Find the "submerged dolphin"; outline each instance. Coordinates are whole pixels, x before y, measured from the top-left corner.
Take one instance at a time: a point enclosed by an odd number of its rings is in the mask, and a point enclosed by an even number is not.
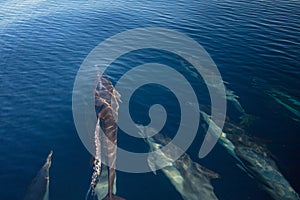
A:
[[[279,105],[290,113],[288,117],[292,119],[297,122],[299,122],[300,120],[300,102],[299,95],[294,94],[290,94],[293,92],[291,90],[290,92],[283,88],[274,88],[274,85],[272,85],[265,80],[257,77],[255,77],[251,80],[253,81],[252,83],[254,87],[260,90],[267,95],[273,99]],[[280,112],[281,115],[287,113],[284,113]]]
[[[246,167],[246,169],[252,177],[254,177],[262,187],[262,188],[268,192],[270,196],[277,200],[299,200],[300,198],[299,196],[284,177],[279,170],[271,155],[267,149],[263,146],[254,143],[250,137],[244,134],[239,136],[231,134],[228,134],[228,138],[234,143],[236,147],[235,152],[236,154]]]
[[[299,122],[300,120],[300,102],[294,97],[286,93],[275,89],[271,89],[270,93],[269,91],[268,94],[268,95],[274,99],[277,103],[281,105],[290,112],[296,116],[293,118],[292,119]]]
[[[227,84],[228,83],[223,81],[215,85],[209,84],[205,83],[207,82],[202,82],[207,86],[209,86],[215,88],[218,93],[222,94],[222,91],[219,89],[223,88],[218,86],[220,86],[220,84],[224,84],[225,88],[226,100],[227,100],[232,103],[232,104],[238,112],[242,113],[242,116],[246,118],[251,116],[247,115],[244,109],[238,100],[239,96],[238,96],[231,90],[226,86]],[[202,76],[196,72],[194,67],[190,65],[184,65],[183,63],[183,67],[190,72],[192,76],[199,79],[200,81],[204,81]],[[211,77],[207,76],[206,78],[211,78],[213,79],[215,77]]]
[[[96,193],[96,186],[99,185],[99,181],[103,164],[101,160],[105,160],[108,165],[108,178],[107,195],[102,199],[107,200],[122,200],[124,199],[115,195],[113,190],[115,183],[116,175],[115,171],[116,153],[117,133],[118,125],[117,127],[118,107],[119,109],[118,101],[120,101],[120,95],[115,89],[109,79],[109,78],[104,75],[102,75],[95,90],[95,107],[98,118],[95,131],[95,141],[96,153],[94,165],[94,172],[92,178],[91,186],[92,194]],[[101,127],[105,135],[101,135],[100,127]],[[88,192],[87,197],[88,197],[90,192]]]
[[[45,163],[36,176],[32,181],[32,182],[29,187],[25,196],[24,200],[48,200],[49,198],[49,169],[51,165],[51,160],[53,152],[52,150],[51,150],[47,158]]]
[[[195,200],[204,199],[215,200],[219,199],[215,195],[213,186],[211,184],[211,179],[219,178],[218,174],[203,167],[197,163],[191,160],[191,158],[185,152],[178,160],[174,161],[172,160],[170,155],[174,151],[183,152],[180,148],[175,145],[173,150],[169,152],[165,152],[159,151],[152,156],[148,158],[148,164],[152,171],[156,174],[155,166],[161,166],[167,163],[166,167],[162,168],[163,173],[165,174],[176,189],[181,195],[183,199],[188,200]],[[146,143],[150,146],[150,150],[153,151],[160,149],[163,146],[169,143],[171,140],[161,134],[157,134],[149,139],[149,137],[145,138]],[[146,131],[155,131],[150,129],[144,130],[139,127],[141,135],[145,136],[150,133]]]
[[[244,132],[244,130],[231,124],[226,121],[224,128],[226,132],[222,132],[218,142],[240,163],[239,167],[247,173],[250,177],[255,179],[270,196],[276,200],[300,200],[299,196],[284,177],[279,170],[271,155],[267,149],[263,146],[256,143]],[[205,112],[200,111],[202,117],[207,124],[212,123],[214,126],[218,126],[214,124],[214,123]],[[215,127],[215,130],[220,130],[216,127]]]

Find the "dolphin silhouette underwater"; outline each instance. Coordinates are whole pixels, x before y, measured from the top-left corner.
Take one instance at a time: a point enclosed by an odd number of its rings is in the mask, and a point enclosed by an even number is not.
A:
[[[101,75],[95,90],[95,108],[97,116],[97,122],[95,132],[95,141],[96,153],[94,163],[94,172],[92,177],[91,186],[87,196],[88,198],[90,191],[93,196],[100,194],[95,191],[101,175],[101,171],[103,166],[102,159],[106,159],[105,160],[107,164],[108,184],[108,191],[107,195],[102,200],[124,200],[124,198],[115,195],[113,189],[115,184],[116,176],[115,167],[116,157],[117,131],[118,127],[117,124],[118,110],[119,106],[118,103],[120,100],[120,94],[116,91],[108,77],[104,75]],[[101,135],[100,127],[103,129],[104,135]],[[102,137],[105,135],[106,137]]]
[[[161,147],[167,145],[171,140],[171,139],[159,133],[151,137],[147,137],[147,135],[154,135],[148,132],[155,131],[155,130],[151,128],[144,128],[138,126],[141,135],[145,138],[145,142],[150,146],[150,151],[157,151],[154,155],[148,157],[148,165],[155,175],[156,173],[156,167],[165,166],[162,171],[181,195],[184,200],[196,200],[203,199],[216,200],[218,199],[214,192],[214,188],[211,184],[211,179],[219,178],[218,174],[201,166],[201,165],[193,161],[188,154],[184,153],[175,161],[172,160],[170,155],[174,152],[183,152],[178,146],[174,145],[172,149],[168,152],[158,151]]]
[[[295,190],[291,186],[279,170],[269,151],[262,145],[255,143],[253,139],[248,135],[245,132],[242,128],[240,128],[233,124],[226,121],[224,128],[225,133],[223,131],[218,141],[239,163],[238,165],[242,170],[246,172],[248,176],[255,179],[258,183],[270,196],[276,200],[300,200],[299,196]],[[214,128],[213,131],[216,135],[219,129],[215,123],[211,120],[209,115],[202,111],[200,111],[203,121],[208,124],[211,122]]]
[[[24,200],[48,200],[49,198],[49,170],[51,165],[51,161],[53,152],[51,149],[50,153],[49,153],[45,163],[41,169],[39,171],[36,176],[32,181],[30,185],[27,190]]]
[[[257,180],[259,184],[264,190],[268,192],[271,197],[277,200],[299,200],[300,198],[299,196],[282,174],[279,170],[275,162],[272,158],[271,153],[267,150],[265,146],[257,144],[253,139],[246,134],[227,134],[227,137],[232,141],[235,146],[235,152],[239,159],[243,162],[246,167],[246,172]],[[231,124],[228,124],[229,128],[224,127],[227,129],[233,129],[229,132],[233,132],[237,127]]]

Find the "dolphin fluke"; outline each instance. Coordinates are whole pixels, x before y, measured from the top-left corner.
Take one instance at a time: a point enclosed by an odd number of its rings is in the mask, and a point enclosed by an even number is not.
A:
[[[48,200],[49,196],[49,170],[51,165],[51,161],[53,152],[51,149],[50,153],[49,153],[45,163],[36,176],[32,181],[30,185],[24,198],[24,200]]]
[[[112,195],[107,194],[103,200],[126,200],[124,198],[117,196],[112,194]]]

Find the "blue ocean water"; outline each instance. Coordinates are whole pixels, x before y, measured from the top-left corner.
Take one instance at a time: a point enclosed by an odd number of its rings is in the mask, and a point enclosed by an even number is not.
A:
[[[143,27],[161,27],[176,30],[192,38],[204,47],[216,63],[221,74],[229,89],[239,96],[239,101],[247,113],[254,117],[248,129],[249,133],[265,143],[274,156],[280,170],[296,191],[300,193],[299,151],[300,109],[300,67],[299,63],[300,53],[300,1],[286,1],[282,0],[264,1],[227,0],[223,1],[167,1],[158,0],[150,1],[79,1],[7,0],[0,2],[0,150],[0,199],[21,199],[32,179],[43,163],[46,156],[50,149],[54,150],[53,163],[51,168],[50,199],[83,199],[88,188],[91,174],[90,155],[84,147],[77,134],[72,115],[72,90],[77,71],[88,53],[99,43],[116,34],[129,29]],[[198,159],[199,144],[197,139],[188,151],[191,157],[202,165],[220,174],[222,178],[211,181],[220,200],[260,199],[264,200],[271,199],[266,192],[261,190],[256,182],[239,169],[234,161],[219,144],[208,156],[202,160]],[[119,172],[117,185],[119,195],[129,199],[181,199],[180,195],[160,171],[156,177],[152,173],[134,174]],[[120,59],[112,71],[118,77],[130,67],[155,60],[177,67],[181,62],[167,54],[161,57],[161,52],[148,51],[145,58],[142,53]],[[144,108],[154,103],[163,102],[165,97],[157,100],[137,95],[136,113],[132,113],[136,120],[145,123],[149,120]],[[119,140],[123,147],[135,151],[143,151],[143,143],[120,133]],[[169,131],[176,130],[177,115],[171,113]],[[154,89],[157,93],[152,96],[159,97],[162,91]],[[234,110],[229,104],[228,113],[234,114]],[[203,137],[199,130],[199,142]],[[152,88],[143,88],[148,92]],[[189,71],[184,71],[188,77]]]

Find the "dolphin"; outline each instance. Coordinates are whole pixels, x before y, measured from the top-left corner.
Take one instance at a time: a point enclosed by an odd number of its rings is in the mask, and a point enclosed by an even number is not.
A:
[[[281,105],[290,112],[295,115],[296,118],[291,118],[296,121],[300,121],[300,102],[294,97],[293,97],[290,95],[281,91],[275,89],[271,89],[271,90],[272,91],[268,92],[269,96],[273,98],[277,103]]]
[[[107,178],[108,179],[107,194],[102,200],[124,200],[124,199],[115,195],[113,190],[115,183],[116,177],[115,166],[116,158],[117,130],[118,128],[117,123],[118,111],[120,98],[120,94],[116,91],[108,77],[102,74],[98,82],[97,86],[95,90],[95,108],[97,116],[97,122],[95,132],[95,140],[96,154],[94,164],[94,172],[92,178],[91,187],[87,195],[88,198],[91,189],[93,196],[96,192],[96,188],[98,184],[99,186],[99,181],[103,164],[101,160],[105,160],[107,164],[107,169],[108,173]],[[103,136],[100,130],[100,126],[105,134]],[[102,194],[98,194],[102,196]]]
[[[220,89],[220,84],[224,84],[225,88],[226,100],[227,100],[232,103],[236,110],[243,114],[242,116],[249,118],[251,116],[247,115],[244,109],[238,100],[239,96],[236,95],[234,91],[231,90],[227,87],[228,83],[223,81],[215,85],[209,84],[205,82],[204,83],[203,77],[199,76],[201,75],[197,73],[194,67],[190,65],[186,65],[182,63],[183,67],[193,76],[201,81],[207,86],[213,87],[213,88],[217,90],[215,91],[221,94],[223,93]],[[213,78],[215,77],[211,77],[207,76],[206,78]]]
[[[242,135],[228,134],[228,138],[232,141],[236,147],[235,152],[238,157],[244,164],[250,176],[254,177],[258,182],[259,184],[270,196],[276,200],[300,200],[299,196],[282,174],[279,170],[275,162],[272,158],[271,153],[267,150],[265,146],[256,144],[251,137],[245,134]]]
[[[247,171],[257,180],[259,184],[270,196],[276,200],[300,200],[299,196],[284,177],[279,170],[272,159],[264,152],[258,152],[252,148],[240,146],[236,148],[236,152],[239,157],[247,167]]]
[[[36,176],[32,181],[30,185],[27,190],[27,192],[24,198],[24,200],[48,200],[49,198],[49,169],[51,165],[51,160],[53,152],[52,150],[51,150],[47,158],[45,163],[41,169],[39,171]]]
[[[274,88],[274,86],[269,84],[266,80],[256,77],[255,76],[252,80],[252,86],[260,90],[271,98],[279,105],[290,113],[288,117],[297,122],[299,122],[300,120],[300,101],[299,97],[288,93],[284,88]],[[280,113],[283,114],[285,113]]]
[[[249,175],[250,177],[255,179],[258,183],[270,196],[276,200],[300,200],[299,196],[289,183],[281,173],[272,157],[271,153],[267,150],[265,146],[255,143],[253,139],[246,134],[244,130],[232,124],[227,121],[224,127],[225,132],[222,133],[219,139],[219,143],[240,163],[239,167]],[[212,123],[212,125],[217,126],[209,117],[205,112],[200,111],[202,117],[207,124]],[[221,130],[216,127],[212,130]]]
[[[178,160],[174,161],[172,160],[170,155],[174,151],[183,152],[180,148],[174,145],[174,149],[172,151],[168,152],[157,151],[153,156],[148,156],[148,164],[151,170],[156,174],[156,166],[158,167],[166,164],[166,167],[162,168],[162,171],[181,195],[184,200],[194,200],[205,199],[216,200],[218,199],[214,192],[214,188],[211,184],[211,179],[219,178],[218,174],[203,167],[191,159],[188,154],[184,153]],[[145,142],[150,146],[150,150],[153,151],[159,150],[161,147],[169,143],[171,139],[161,134],[157,134],[152,137],[145,137],[150,131],[155,131],[148,127],[145,131],[141,127],[137,127],[140,129],[140,134],[145,138]]]

